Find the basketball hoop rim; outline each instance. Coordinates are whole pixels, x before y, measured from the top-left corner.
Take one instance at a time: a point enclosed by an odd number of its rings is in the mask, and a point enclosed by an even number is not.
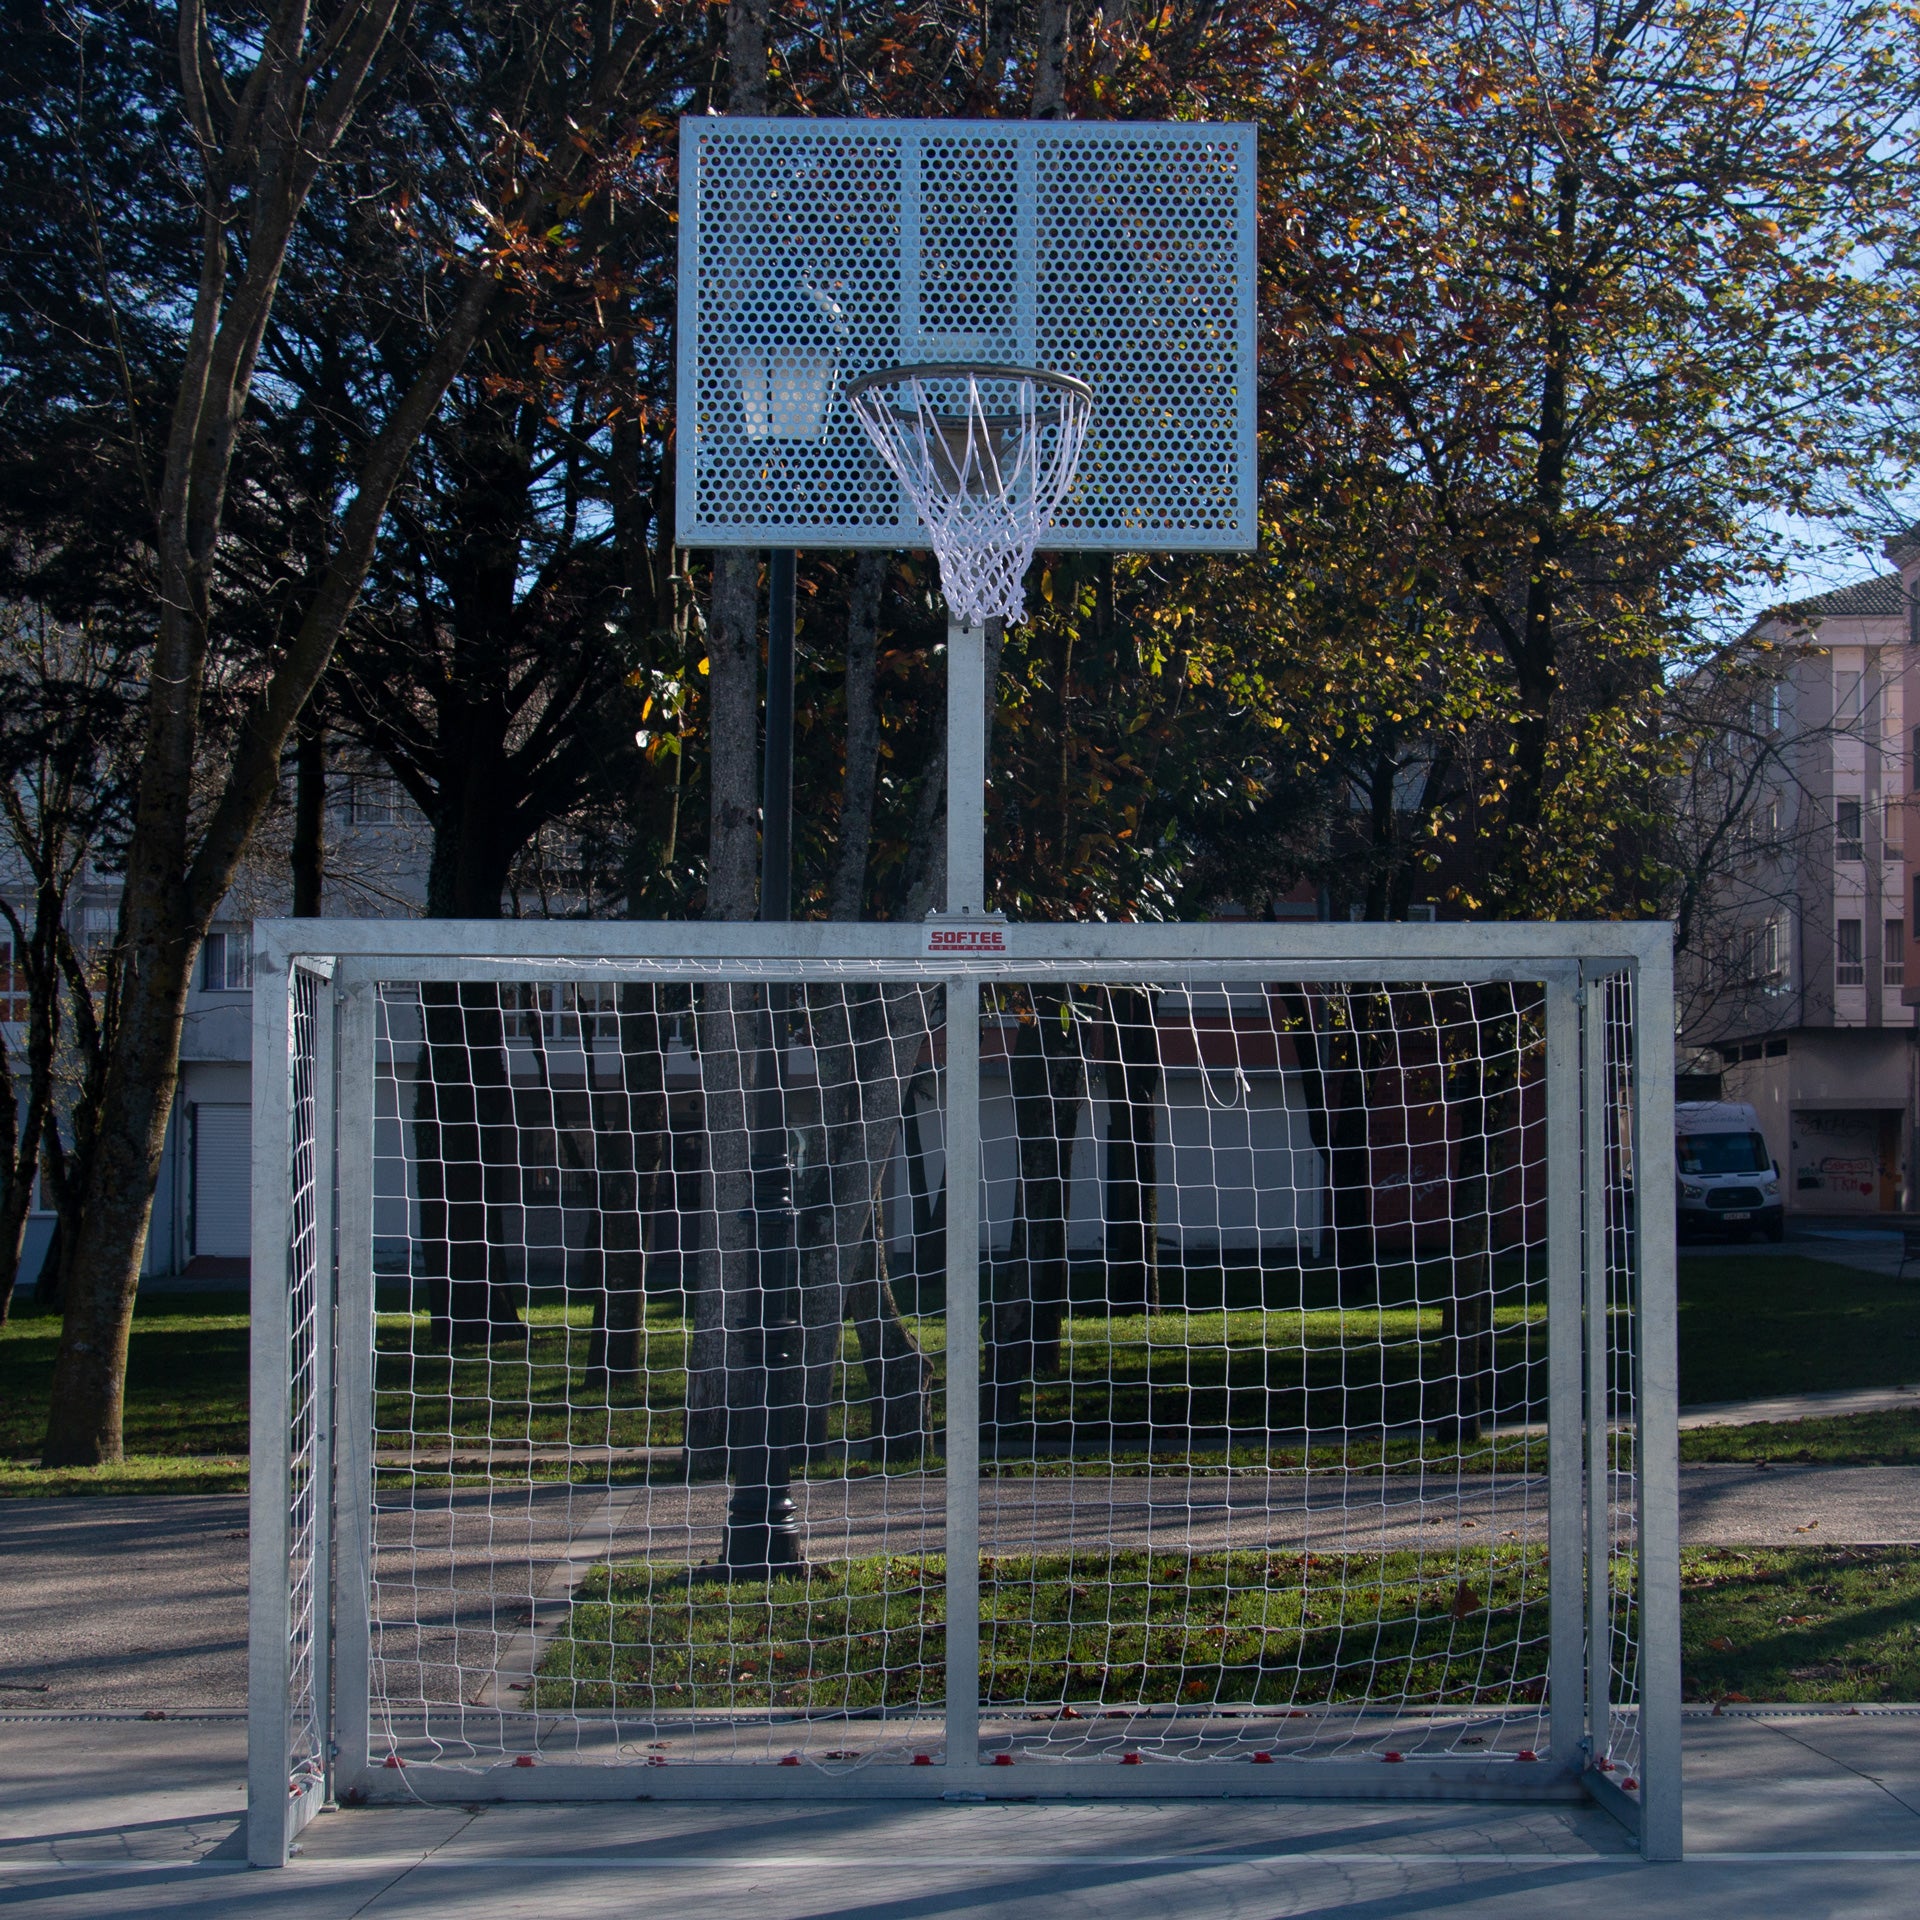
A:
[[[845,385],[844,396],[850,405],[867,392],[903,381],[925,379],[1013,380],[1028,381],[1057,390],[1090,406],[1095,398],[1091,385],[1077,376],[1008,363],[970,362],[907,363],[863,375]]]

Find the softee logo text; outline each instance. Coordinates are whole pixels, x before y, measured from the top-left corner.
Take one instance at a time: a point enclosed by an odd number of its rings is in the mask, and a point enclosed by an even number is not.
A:
[[[927,953],[1003,953],[1007,951],[1004,929],[993,927],[978,928],[933,928],[928,931]]]

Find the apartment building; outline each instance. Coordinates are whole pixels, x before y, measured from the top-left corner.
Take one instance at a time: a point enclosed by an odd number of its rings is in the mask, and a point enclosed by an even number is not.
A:
[[[271,817],[249,862],[213,924],[191,983],[182,1042],[180,1079],[166,1137],[143,1273],[241,1277],[247,1272],[250,1248],[252,921],[256,916],[286,913],[291,905],[284,820]],[[350,916],[417,915],[423,910],[430,837],[426,821],[389,776],[346,763],[328,779],[326,912]],[[80,891],[83,941],[106,940],[117,918],[119,881],[110,873],[90,873]],[[0,923],[0,1014],[15,1054],[25,1041],[26,987],[14,974],[8,932]],[[29,1222],[20,1281],[29,1286],[35,1279],[53,1227],[51,1211],[37,1208]],[[25,902],[21,877],[0,862],[0,889]]]
[[[1788,1209],[1806,1213],[1888,1213],[1917,1204],[1915,1002],[1919,997],[1920,957],[1909,951],[1916,929],[1906,903],[1920,904],[1911,878],[1913,769],[1920,760],[1920,655],[1914,609],[1920,581],[1920,540],[1889,549],[1897,569],[1767,615],[1750,635],[1763,668],[1728,734],[1727,755],[1758,773],[1729,837],[1736,855],[1717,884],[1699,953],[1682,959],[1683,1088],[1753,1103],[1783,1175]]]

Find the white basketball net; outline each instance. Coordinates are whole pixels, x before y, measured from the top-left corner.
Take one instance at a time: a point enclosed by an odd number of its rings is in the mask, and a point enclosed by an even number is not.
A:
[[[968,625],[1024,618],[1023,580],[1037,545],[1073,485],[1091,419],[1092,395],[1082,383],[1020,369],[943,367],[908,368],[849,388],[847,399],[874,446],[912,500],[939,560],[943,590],[953,617]]]

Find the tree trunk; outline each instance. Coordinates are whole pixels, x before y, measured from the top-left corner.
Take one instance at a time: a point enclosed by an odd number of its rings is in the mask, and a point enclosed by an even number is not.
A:
[[[52,1123],[55,1016],[58,1004],[59,980],[48,939],[41,939],[49,892],[42,886],[40,915],[32,942],[22,941],[23,928],[9,911],[11,978],[4,987],[17,991],[21,979],[23,951],[30,955],[26,965],[28,993],[27,1085],[24,1103],[4,1040],[0,1040],[0,1328],[7,1323],[16,1286],[44,1132]]]
[[[325,863],[324,828],[327,760],[325,728],[315,719],[302,721],[296,735],[294,828],[291,855],[293,918],[319,917],[323,910]]]
[[[304,15],[286,15],[296,39],[254,67],[245,112],[228,114],[242,144],[230,150],[207,97],[221,54],[199,8],[179,9],[181,97],[199,149],[199,282],[185,332],[183,372],[173,398],[154,509],[155,613],[145,744],[125,863],[120,954],[125,981],[74,1254],[45,1446],[47,1465],[89,1465],[120,1457],[126,1346],[165,1132],[177,1082],[187,983],[206,931],[279,784],[286,741],[325,670],[360,593],[395,487],[479,334],[500,279],[482,256],[466,260],[431,348],[365,444],[332,551],[293,632],[240,720],[225,776],[208,806],[200,789],[203,708],[232,467],[283,268],[311,190],[347,132],[372,75],[382,74],[393,0],[345,8],[317,47],[307,44]],[[546,210],[589,162],[565,129],[601,123],[654,29],[637,18],[577,67],[581,87],[530,148],[552,152],[502,212],[544,229]]]
[[[452,1344],[525,1334],[516,1309],[520,1288],[506,1272],[499,1208],[518,1201],[520,1166],[499,985],[491,983],[425,982],[421,989],[424,1071],[416,1087],[415,1133],[424,1280],[432,1334]]]
[[[1031,1021],[1021,1023],[1010,1066],[1020,1170],[1019,1201],[1008,1260],[995,1282],[988,1373],[994,1421],[1001,1429],[1019,1425],[1022,1385],[1059,1371],[1061,1331],[1070,1280],[1067,1241],[1070,1210],[1072,1153],[1086,1094],[1085,1068],[1080,1046],[1080,1022],[1062,1016],[1070,1006],[1068,988],[1033,988]]]
[[[1035,23],[1035,69],[1030,110],[1031,118],[1042,120],[1066,117],[1065,99],[1069,50],[1069,0],[1039,0]]]
[[[32,1114],[21,1121],[12,1074],[0,1065],[0,1174],[5,1174],[0,1189],[0,1329],[7,1324],[17,1282],[36,1166],[39,1126]]]
[[[670,1177],[671,1147],[659,987],[631,982],[620,987],[617,1019],[622,1080],[616,1092],[593,1096],[596,1187],[603,1271],[588,1370],[612,1383],[638,1380],[647,1372],[644,1336],[647,1265],[656,1247],[663,1171]]]
[[[1351,995],[1290,990],[1276,996],[1294,1040],[1311,1140],[1323,1158],[1327,1180],[1328,1234],[1340,1299],[1377,1298],[1377,1249],[1372,1219],[1371,1162],[1365,1064],[1355,1026],[1355,1004]]]
[[[1446,1132],[1449,1169],[1449,1290],[1442,1305],[1441,1350],[1452,1376],[1454,1401],[1452,1436],[1464,1447],[1482,1439],[1491,1390],[1492,1289],[1490,1219],[1492,1191],[1488,1133],[1489,1104],[1485,1065],[1483,989],[1473,988],[1463,995],[1469,1018],[1463,1025],[1471,1050],[1446,1077]]]
[[[809,1021],[821,1091],[820,1147],[803,1173],[799,1189],[803,1291],[820,1302],[813,1318],[836,1327],[851,1316],[860,1341],[870,1418],[870,1449],[876,1462],[917,1457],[925,1443],[931,1370],[905,1325],[884,1273],[884,1227],[879,1213],[886,1171],[899,1144],[907,1089],[931,1049],[932,1033],[926,993],[912,986],[815,988],[809,995]],[[817,1373],[809,1380],[808,1404],[825,1412],[824,1380]]]
[[[924,1117],[915,1093],[919,1080],[906,1088],[904,1113],[906,1170],[910,1209],[911,1278],[916,1304],[934,1288],[945,1289],[946,1180],[944,1172],[937,1190],[930,1190],[924,1134]]]
[[[1107,993],[1107,1056],[1104,1069],[1107,1115],[1105,1202],[1105,1254],[1109,1308],[1115,1312],[1155,1311],[1160,1305],[1158,1265],[1159,1189],[1157,1134],[1162,1092],[1162,1077],[1154,995],[1145,988],[1113,988]]]
[[[47,1466],[93,1466],[122,1457],[123,1398],[127,1346],[157,1177],[176,1086],[188,980],[201,943],[197,932],[184,939],[173,935],[172,916],[140,910],[158,904],[154,891],[137,894],[129,876],[130,954],[120,1029],[101,1102],[98,1134],[71,1254],[61,1342],[56,1358],[42,1462]]]
[[[710,811],[706,918],[740,922],[755,917],[758,892],[758,849],[759,563],[757,554],[727,550],[715,555],[708,659],[708,774]]]
[[[855,922],[862,918],[871,843],[878,763],[877,650],[879,621],[890,556],[863,552],[855,562],[848,601],[845,687],[847,733],[836,859],[828,890],[828,919],[838,922]]]

